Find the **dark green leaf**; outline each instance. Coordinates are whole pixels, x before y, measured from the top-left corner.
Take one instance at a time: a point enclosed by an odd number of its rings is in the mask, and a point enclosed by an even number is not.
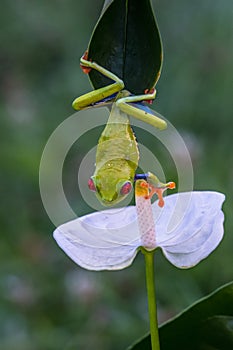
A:
[[[201,349],[216,349],[220,350],[233,349],[233,316],[215,316],[210,318],[203,322],[200,326],[200,336],[198,337],[202,339],[202,345]]]
[[[194,304],[176,317],[161,326],[159,330],[160,338],[161,350],[177,350],[227,350],[233,349],[233,282],[220,288],[213,293]],[[136,344],[129,348],[131,350],[151,350],[150,340],[150,336],[147,335],[136,343]]]
[[[123,79],[126,89],[135,94],[139,94],[144,93],[144,90],[152,88],[156,83],[160,75],[162,59],[162,46],[159,31],[152,10],[150,0],[108,0],[104,5],[104,9],[100,18],[94,30],[88,49],[90,59],[114,73],[118,76]],[[108,85],[111,82],[93,69],[90,74],[90,78],[95,89]]]

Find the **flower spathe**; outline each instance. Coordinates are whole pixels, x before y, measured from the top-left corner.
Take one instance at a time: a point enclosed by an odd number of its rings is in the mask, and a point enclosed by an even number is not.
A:
[[[158,206],[157,201],[151,205],[154,221],[154,238],[152,241],[153,246],[149,247],[144,245],[144,249],[151,250],[160,247],[168,260],[174,265],[180,268],[188,268],[195,265],[210,254],[217,246],[220,242],[223,236],[223,227],[224,215],[221,209],[225,197],[222,193],[207,191],[195,191],[193,192],[186,192],[169,195],[164,199],[165,204],[162,208]],[[58,244],[69,257],[76,263],[82,267],[91,270],[115,270],[122,269],[130,265],[134,259],[139,249],[143,246],[143,242],[149,242],[145,236],[147,232],[141,234],[137,211],[135,206],[130,206],[125,208],[109,209],[89,214],[66,223],[58,227],[54,232],[54,237]],[[150,225],[150,235],[153,229]]]

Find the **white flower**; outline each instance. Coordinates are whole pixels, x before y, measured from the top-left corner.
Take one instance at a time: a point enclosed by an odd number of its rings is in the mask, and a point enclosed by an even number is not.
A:
[[[223,236],[223,227],[224,215],[221,209],[225,197],[222,193],[205,191],[199,192],[195,191],[175,194],[167,196],[164,200],[165,204],[162,208],[157,205],[157,201],[150,205],[149,201],[144,199],[152,209],[154,226],[150,221],[150,216],[142,214],[141,218],[146,219],[140,223],[140,216],[135,206],[117,209],[110,209],[93,213],[63,224],[54,231],[54,237],[58,244],[73,261],[82,267],[91,270],[115,270],[122,269],[130,265],[134,259],[140,247],[150,250],[160,247],[168,260],[174,265],[180,268],[190,268],[206,257],[217,247]]]

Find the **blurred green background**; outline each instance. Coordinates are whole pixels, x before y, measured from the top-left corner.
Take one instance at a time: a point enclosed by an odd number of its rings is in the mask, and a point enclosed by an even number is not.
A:
[[[148,330],[147,308],[143,259],[139,254],[132,267],[122,271],[93,273],[81,269],[66,257],[53,240],[52,234],[54,227],[47,216],[40,199],[38,173],[41,155],[47,140],[55,128],[72,113],[71,103],[74,98],[90,90],[89,81],[79,68],[79,58],[86,49],[91,33],[104,2],[99,0],[91,1],[59,0],[51,1],[1,0],[0,56],[1,88],[0,107],[1,205],[0,209],[1,227],[0,254],[0,350],[31,350],[86,349],[115,350],[124,349],[134,340]],[[225,237],[218,249],[207,259],[191,270],[179,270],[170,265],[158,251],[156,265],[159,317],[160,323],[178,312],[195,300],[232,279],[233,217],[232,195],[233,161],[232,143],[233,137],[232,99],[233,61],[232,0],[215,1],[207,0],[153,1],[163,41],[165,58],[161,77],[157,86],[158,94],[154,108],[169,119],[184,137],[192,157],[195,175],[194,189],[210,189],[224,192],[228,196],[224,208],[226,214]],[[89,210],[77,192],[72,166],[77,160],[71,151],[65,176],[67,191],[79,214]],[[80,161],[90,147],[90,138],[85,137],[82,144],[82,154],[76,155]],[[91,141],[97,139],[101,130],[97,130]],[[137,137],[142,142],[144,136],[139,133]]]

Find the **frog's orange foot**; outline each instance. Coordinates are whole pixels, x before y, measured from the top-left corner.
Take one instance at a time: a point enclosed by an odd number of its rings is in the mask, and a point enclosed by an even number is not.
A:
[[[149,194],[146,199],[150,199],[152,198],[154,194],[156,194],[158,198],[158,203],[159,207],[163,207],[164,205],[163,192],[167,189],[165,188],[155,188],[151,186],[149,186],[150,190]]]
[[[152,88],[150,89],[145,89],[144,93],[147,94],[153,94],[155,90],[156,89]],[[146,100],[147,103],[152,104],[153,103],[153,99],[149,100]]]
[[[159,207],[163,207],[164,206],[164,202],[163,195],[164,191],[168,189],[175,189],[176,185],[175,182],[167,182],[169,183],[165,184],[161,187],[156,187],[152,185],[149,185],[149,196],[148,194],[147,199],[151,199],[152,198],[154,194],[156,194],[158,198],[158,203]]]
[[[166,187],[169,189],[175,189],[176,187],[176,186],[175,182],[170,182],[166,184]]]
[[[135,192],[136,196],[142,196],[146,199],[150,198],[148,197],[149,193],[149,185],[145,180],[141,179],[136,181]]]
[[[86,65],[80,64],[80,66],[82,70],[85,74],[89,74],[92,69],[93,68],[88,67],[84,66]],[[84,60],[88,60],[88,50],[86,50],[82,57]]]

